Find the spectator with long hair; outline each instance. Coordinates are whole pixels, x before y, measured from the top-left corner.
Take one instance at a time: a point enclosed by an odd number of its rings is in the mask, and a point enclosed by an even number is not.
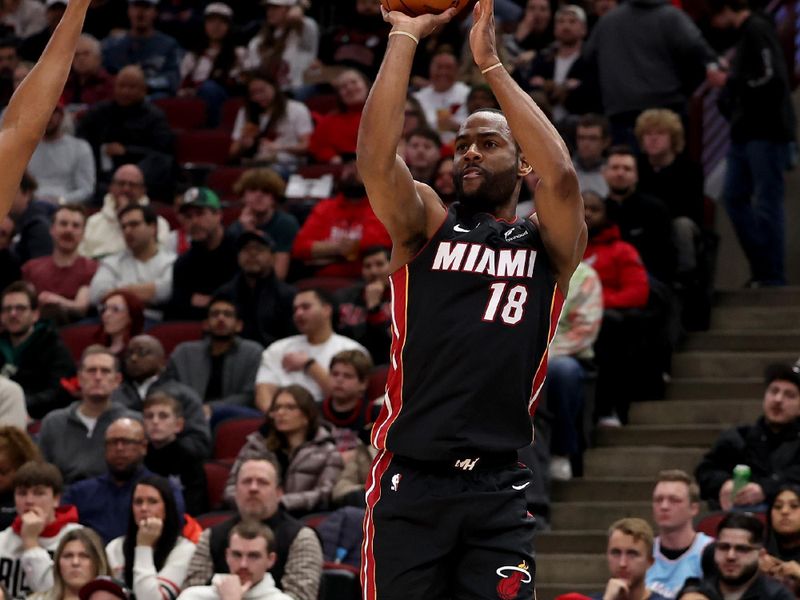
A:
[[[774,497],[766,514],[767,518],[767,529],[766,554],[759,558],[759,567],[761,571],[781,581],[800,599],[800,485],[794,484],[785,484],[780,487]]]
[[[16,472],[25,462],[41,460],[40,451],[25,431],[13,426],[0,426],[0,531],[11,525],[16,515],[13,481]]]
[[[194,46],[185,54],[181,63],[181,73],[182,81],[179,95],[186,96],[195,95],[205,101],[208,107],[208,124],[215,127],[218,123],[222,104],[237,88],[244,58],[244,49],[236,44],[232,23],[233,11],[227,4],[220,2],[212,2],[205,8],[203,34]]]
[[[126,350],[129,340],[142,333],[144,326],[144,304],[136,295],[126,290],[119,289],[110,291],[104,295],[98,309],[101,321],[95,334],[94,341],[109,348],[114,355],[121,358]]]
[[[247,74],[247,94],[245,104],[237,115],[233,130],[230,154],[232,160],[251,164],[270,165],[283,174],[293,171],[304,159],[309,147],[309,142],[313,129],[313,123],[310,112],[304,104],[287,97],[277,84],[275,79],[262,71]]]
[[[109,568],[102,542],[96,533],[89,528],[72,529],[63,536],[55,552],[53,573],[54,585],[50,590],[28,596],[29,600],[77,600],[79,591],[83,586],[97,577],[109,575]]]
[[[339,74],[333,82],[338,98],[338,109],[330,114],[319,117],[316,128],[311,138],[309,149],[312,156],[317,162],[339,164],[343,163],[343,155],[355,154],[356,148],[356,142],[363,108],[369,93],[370,83],[364,74],[354,69],[350,69]]]
[[[303,14],[301,0],[263,0],[262,4],[266,5],[266,15],[261,30],[248,44],[245,67],[250,68],[258,68],[272,75],[282,90],[301,90],[304,84],[304,76],[309,67],[316,62],[320,37],[318,23]]]
[[[293,384],[278,389],[264,424],[259,430],[249,435],[235,462],[226,486],[226,498],[233,499],[235,484],[235,476],[242,462],[249,458],[273,455],[281,467],[284,493],[280,501],[291,513],[298,515],[326,509],[330,504],[331,492],[343,469],[343,462],[328,427],[321,423],[318,407],[312,395],[302,386]]]
[[[170,484],[161,476],[145,476],[137,483],[132,496],[130,516],[126,535],[112,540],[106,547],[110,568],[113,576],[123,580],[138,598],[152,600],[160,599],[167,600],[177,597],[181,590],[195,545],[181,535],[181,520]]]

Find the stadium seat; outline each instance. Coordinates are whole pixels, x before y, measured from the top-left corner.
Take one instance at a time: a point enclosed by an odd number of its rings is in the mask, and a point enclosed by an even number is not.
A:
[[[178,163],[185,167],[200,165],[224,165],[228,159],[231,140],[229,132],[220,130],[198,130],[196,131],[185,131],[177,134],[177,143],[176,156]]]
[[[314,288],[319,288],[331,293],[354,285],[358,281],[350,278],[334,277],[311,277],[298,280],[293,284],[298,291],[306,290]]]
[[[151,335],[159,340],[163,345],[166,356],[169,356],[177,345],[181,342],[199,340],[203,338],[203,327],[202,322],[185,321],[178,321],[176,322],[165,322],[157,324],[147,330],[147,334]]]
[[[264,422],[262,417],[230,418],[222,422],[216,427],[214,434],[214,443],[213,458],[218,460],[225,459],[235,459],[245,442],[246,436],[258,430]]]
[[[244,105],[244,98],[240,97],[233,97],[235,98],[230,98],[224,102],[221,111],[221,120],[219,128],[227,132],[232,132],[238,112]]]
[[[382,396],[385,392],[389,369],[389,365],[379,365],[375,367],[370,375],[366,392],[366,398],[371,401]]]
[[[202,128],[206,125],[207,119],[207,107],[205,102],[198,98],[188,97],[163,98],[155,100],[154,104],[164,112],[168,122],[173,130],[189,130]]]
[[[172,205],[162,202],[152,202],[151,206],[155,212],[169,223],[171,229],[179,229],[182,225],[178,217],[177,211],[175,209]]]
[[[339,98],[337,94],[333,93],[331,94],[321,94],[310,97],[305,102],[306,105],[311,112],[320,115],[326,115],[331,113],[338,109],[339,105]]]
[[[219,167],[210,172],[206,181],[206,186],[212,189],[219,195],[222,200],[232,200],[237,199],[233,189],[236,182],[247,169],[243,167]]]
[[[719,511],[701,516],[696,522],[695,526],[695,530],[706,534],[712,537],[716,537],[719,524],[728,513],[724,511]],[[766,525],[766,513],[760,512],[750,514],[752,514],[759,519],[762,523]]]
[[[229,204],[223,207],[222,212],[222,220],[223,226],[227,228],[230,225],[239,219],[239,217],[243,208],[242,204],[237,202]]]
[[[76,363],[80,360],[83,350],[94,342],[94,336],[100,327],[99,324],[77,324],[64,327],[60,329],[60,335],[62,340],[70,352]]]
[[[197,522],[205,529],[208,529],[229,519],[235,516],[235,511],[216,511],[200,515],[196,517]]]
[[[324,164],[316,164],[312,165],[300,166],[297,171],[297,174],[306,179],[317,179],[327,174],[330,174],[334,176],[334,180],[338,180],[341,175],[342,169],[342,165]]]
[[[208,461],[203,464],[206,477],[209,506],[212,510],[217,510],[222,507],[224,496],[224,490],[232,465],[231,461]]]

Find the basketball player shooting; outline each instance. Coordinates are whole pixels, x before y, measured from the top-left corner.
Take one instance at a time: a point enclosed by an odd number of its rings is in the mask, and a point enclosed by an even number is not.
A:
[[[512,599],[533,597],[534,563],[532,553],[534,519],[527,511],[525,488],[531,485],[531,472],[517,461],[517,450],[532,443],[531,415],[546,372],[547,351],[572,274],[582,256],[586,242],[583,206],[567,147],[540,109],[516,84],[501,65],[496,50],[493,0],[481,0],[475,7],[469,39],[473,57],[499,101],[503,112],[483,110],[470,114],[455,140],[454,177],[458,201],[448,210],[430,187],[414,180],[396,150],[401,134],[411,65],[418,41],[451,19],[455,11],[411,17],[396,11],[383,14],[393,27],[381,69],[364,108],[358,139],[358,166],[374,211],[392,236],[393,341],[386,402],[373,429],[373,443],[378,450],[368,482],[361,578],[365,599]],[[533,170],[538,174],[535,220],[515,218],[522,178]]]
[[[0,128],[0,212],[0,220],[7,215],[19,187],[20,182],[31,156],[39,142],[61,94],[71,66],[77,41],[82,29],[86,12],[91,0],[68,0],[67,8],[40,59],[14,93],[7,106]]]

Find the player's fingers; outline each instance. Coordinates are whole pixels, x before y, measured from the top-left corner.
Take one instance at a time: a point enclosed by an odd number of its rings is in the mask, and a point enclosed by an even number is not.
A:
[[[441,26],[447,23],[457,14],[457,10],[452,7],[437,15],[434,16],[434,22],[437,27]]]

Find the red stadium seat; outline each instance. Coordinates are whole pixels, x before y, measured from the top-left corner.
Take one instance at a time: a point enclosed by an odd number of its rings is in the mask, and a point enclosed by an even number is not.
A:
[[[371,401],[382,396],[385,392],[389,369],[389,365],[380,365],[375,367],[370,375],[366,392],[366,398]]]
[[[701,517],[695,526],[695,530],[706,534],[712,537],[716,537],[718,527],[721,521],[726,517],[728,513],[724,511],[717,511]],[[758,518],[762,523],[766,525],[766,514],[762,512],[751,513]]]
[[[179,163],[184,166],[191,165],[224,165],[228,159],[231,140],[229,132],[220,130],[198,130],[196,131],[185,131],[178,134],[176,156]]]
[[[320,115],[326,115],[331,113],[339,108],[339,98],[337,94],[333,93],[334,94],[322,94],[310,97],[305,102],[306,105],[311,112]]]
[[[197,522],[205,529],[208,529],[229,519],[235,516],[235,511],[217,511],[215,512],[207,513],[196,517]]]
[[[246,436],[258,430],[264,422],[264,419],[260,417],[247,417],[245,418],[237,418],[225,420],[218,425],[214,433],[214,443],[213,458],[218,460],[223,459],[235,459],[238,455],[245,442]]]
[[[357,280],[348,278],[336,277],[311,277],[296,281],[294,285],[298,291],[306,290],[314,288],[319,288],[331,293],[351,286],[355,284]]]
[[[203,338],[203,327],[202,322],[184,321],[178,322],[166,322],[157,324],[150,328],[146,333],[158,339],[162,343],[166,355],[169,356],[177,345],[181,342],[199,340]]]
[[[64,327],[60,329],[60,335],[62,340],[70,352],[76,363],[80,360],[83,350],[94,342],[94,337],[100,326],[97,324],[78,324]]]
[[[221,120],[219,129],[229,132],[233,130],[236,118],[239,111],[244,105],[244,98],[240,97],[233,97],[235,98],[230,98],[224,102],[221,111]]]
[[[233,223],[238,220],[242,210],[243,206],[240,202],[223,207],[222,212],[222,223],[226,228]]]
[[[175,130],[189,130],[202,128],[206,125],[207,119],[207,106],[205,102],[198,98],[187,97],[177,98],[164,98],[155,100],[154,104],[160,108],[165,114],[169,125]]]
[[[151,206],[155,212],[169,223],[171,229],[179,229],[182,225],[178,217],[177,211],[175,209],[172,205],[161,202],[153,202]]]
[[[342,170],[342,165],[322,164],[317,164],[313,165],[307,165],[299,167],[296,174],[308,179],[317,179],[327,174],[331,174],[334,176],[334,180],[338,180],[340,178]]]
[[[203,464],[206,477],[209,506],[213,511],[223,507],[224,491],[232,465],[231,461],[208,461]]]
[[[236,195],[233,190],[235,184],[241,176],[247,169],[242,167],[219,167],[210,172],[206,181],[206,186],[213,190],[224,200],[232,200],[237,199]]]

